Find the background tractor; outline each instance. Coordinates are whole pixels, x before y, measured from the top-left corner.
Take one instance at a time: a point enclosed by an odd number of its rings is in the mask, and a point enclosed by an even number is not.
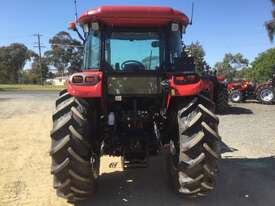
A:
[[[267,82],[260,84],[256,85],[255,83],[246,80],[234,81],[228,84],[227,88],[229,95],[231,101],[237,103],[242,102],[249,99],[256,99],[260,102],[264,104],[270,104],[274,103],[275,99],[275,71],[273,74],[273,78]]]
[[[193,58],[188,55],[182,47],[182,37],[190,20],[181,12],[165,7],[152,7],[104,6],[86,12],[77,20],[84,32],[84,63],[81,71],[72,75],[67,82],[67,89],[63,90],[56,101],[56,108],[53,114],[53,128],[51,132],[52,144],[51,148],[52,166],[51,172],[54,176],[54,186],[58,195],[65,198],[70,202],[80,201],[91,197],[95,192],[99,177],[100,155],[122,156],[124,167],[129,168],[143,167],[147,165],[150,154],[156,154],[163,148],[168,148],[167,155],[167,168],[171,183],[177,192],[190,197],[197,197],[205,195],[214,188],[217,171],[217,160],[221,157],[217,146],[221,139],[218,133],[219,118],[213,112],[225,107],[227,103],[226,89],[217,79],[209,75],[200,75],[196,73]],[[76,24],[72,23],[69,28],[77,31]]]
[[[250,81],[244,80],[239,80],[231,82],[230,82],[227,87],[227,88],[229,95],[231,101],[235,103],[242,102],[248,99],[255,99],[256,92],[255,94],[256,85]]]

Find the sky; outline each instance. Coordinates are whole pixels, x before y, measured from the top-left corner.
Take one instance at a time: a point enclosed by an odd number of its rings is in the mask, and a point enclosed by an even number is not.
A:
[[[168,6],[181,11],[190,16],[193,1],[195,5],[194,18],[193,25],[187,29],[184,39],[185,44],[198,41],[203,45],[206,53],[206,61],[213,66],[217,61],[221,61],[225,53],[231,52],[236,53],[240,52],[251,61],[260,53],[275,46],[269,40],[264,26],[264,22],[272,18],[271,9],[272,11],[272,5],[270,0],[175,0],[133,0],[129,1],[119,0],[78,0],[78,9],[79,14],[89,9],[102,5],[135,5]],[[0,0],[0,46],[4,46],[16,42],[23,43],[31,49],[36,50],[33,46],[36,40],[33,34],[41,32],[43,45],[45,46],[44,51],[49,49],[48,40],[55,34],[63,30],[67,30],[68,23],[74,20],[74,7],[73,0]],[[69,32],[75,37],[78,38],[73,32]]]

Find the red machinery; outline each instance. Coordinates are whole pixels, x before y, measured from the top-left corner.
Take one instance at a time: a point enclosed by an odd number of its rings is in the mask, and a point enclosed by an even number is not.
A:
[[[244,101],[248,99],[256,99],[262,103],[265,104],[271,104],[273,103],[275,99],[273,83],[274,81],[271,80],[265,83],[264,83],[257,85],[250,81],[246,80],[241,80],[239,81],[234,81],[228,84],[227,89],[228,90],[231,101],[236,103]]]
[[[56,109],[53,115],[53,128],[51,133],[52,143],[51,153],[52,161],[52,173],[54,177],[54,185],[59,195],[73,202],[89,198],[95,191],[99,175],[100,155],[108,155],[123,156],[125,168],[145,166],[151,154],[156,154],[162,147],[169,148],[167,165],[169,169],[170,180],[176,190],[180,193],[192,197],[203,196],[214,188],[215,177],[217,170],[216,161],[221,157],[217,145],[221,140],[218,131],[219,120],[213,112],[222,108],[227,100],[225,87],[217,79],[206,75],[199,76],[196,72],[193,59],[182,49],[182,37],[189,22],[188,18],[181,12],[165,7],[114,7],[106,6],[87,11],[80,17],[79,22],[85,33],[84,65],[81,72],[73,74],[67,83],[67,89],[61,92],[56,102]],[[76,30],[76,26],[73,22],[70,27]]]

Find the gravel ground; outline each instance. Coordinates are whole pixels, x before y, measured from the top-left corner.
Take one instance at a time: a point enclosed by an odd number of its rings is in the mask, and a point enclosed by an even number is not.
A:
[[[169,189],[166,177],[163,155],[151,158],[149,168],[133,170],[122,172],[120,168],[110,169],[108,163],[120,161],[116,158],[103,158],[101,169],[102,173],[98,192],[94,198],[81,204],[83,206],[98,205],[110,206],[119,205],[149,205],[153,206],[170,205],[210,206],[214,205],[229,206],[275,206],[275,105],[263,105],[253,102],[243,104],[233,104],[227,115],[220,116],[220,133],[226,145],[223,159],[220,163],[220,173],[218,178],[216,190],[205,198],[193,200],[185,199],[175,194]],[[52,187],[52,178],[50,174],[50,158],[48,154],[50,143],[49,132],[52,126],[51,117],[56,93],[50,92],[0,92],[0,163],[0,206],[32,205],[39,206],[45,205],[50,206],[68,205],[64,200],[57,198]]]

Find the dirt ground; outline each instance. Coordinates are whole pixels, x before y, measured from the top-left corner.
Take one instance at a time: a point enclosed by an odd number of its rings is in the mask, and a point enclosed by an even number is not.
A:
[[[109,168],[109,163],[119,161],[115,159],[103,158],[102,172],[99,189],[95,197],[81,204],[83,206],[98,205],[113,205],[151,205],[160,206],[164,205],[179,206],[187,205],[192,206],[208,205],[233,206],[241,206],[245,205],[254,206],[275,206],[275,105],[270,106],[253,103],[233,104],[228,114],[220,117],[220,134],[228,147],[223,155],[223,159],[220,163],[220,173],[218,178],[216,190],[207,197],[195,200],[185,199],[175,194],[169,189],[166,177],[163,155],[151,158],[149,168],[133,170],[123,172],[118,168],[114,170]],[[50,143],[49,132],[52,126],[51,115],[56,94],[47,92],[0,92],[0,196],[0,206],[32,205],[37,206],[61,206],[69,205],[63,199],[57,198],[52,187],[52,177],[50,173],[50,160],[49,153]]]

